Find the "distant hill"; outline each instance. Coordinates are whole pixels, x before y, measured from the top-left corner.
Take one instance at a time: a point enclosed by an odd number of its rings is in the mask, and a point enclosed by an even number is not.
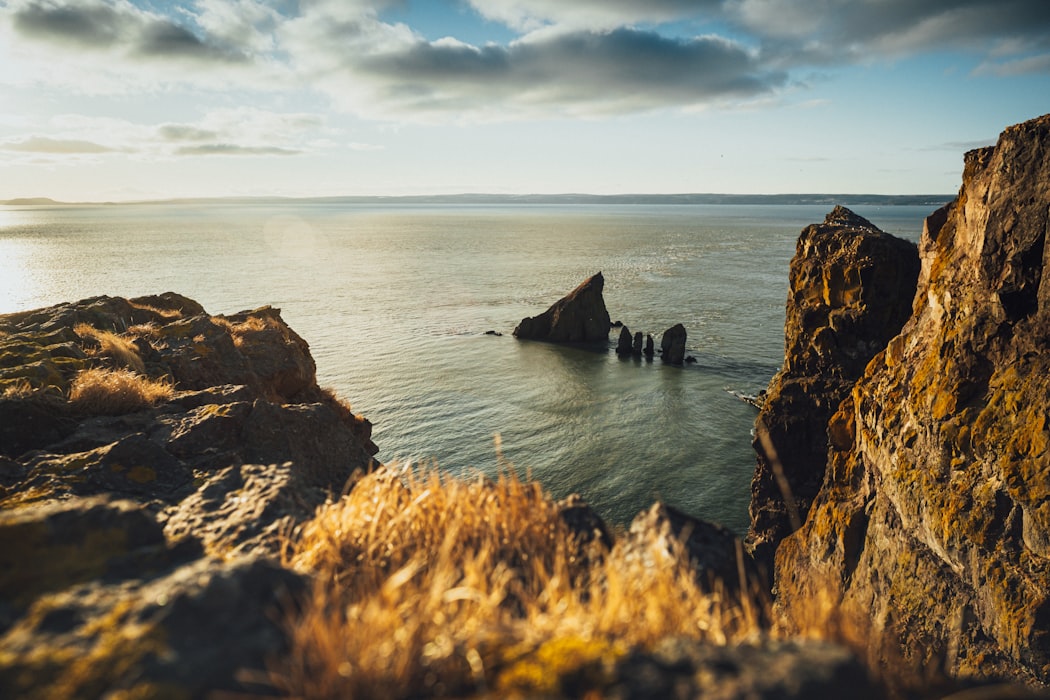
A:
[[[886,195],[872,194],[727,194],[705,193],[677,194],[626,194],[606,195],[584,194],[499,194],[465,193],[444,195],[373,196],[342,196],[297,198],[283,197],[236,197],[192,198],[123,202],[125,204],[258,204],[290,203],[317,204],[406,204],[517,205],[586,204],[603,205],[698,205],[812,205],[833,206],[837,204],[849,205],[886,206],[909,205],[938,207],[952,200],[953,194]],[[0,205],[19,206],[42,205],[62,205],[67,203],[41,197],[0,200]]]
[[[36,197],[34,198],[19,198],[0,201],[0,205],[15,206],[55,205],[60,205],[64,203],[45,197]]]

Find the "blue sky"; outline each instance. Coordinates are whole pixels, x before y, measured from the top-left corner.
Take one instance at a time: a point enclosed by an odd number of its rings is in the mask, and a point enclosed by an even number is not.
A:
[[[361,2],[350,0],[0,0],[0,199],[36,195],[76,201],[131,200],[165,197],[263,195],[306,196],[459,193],[641,193],[674,192],[773,193],[951,193],[958,188],[965,149],[992,143],[1002,128],[1050,111],[1050,0],[474,0]]]

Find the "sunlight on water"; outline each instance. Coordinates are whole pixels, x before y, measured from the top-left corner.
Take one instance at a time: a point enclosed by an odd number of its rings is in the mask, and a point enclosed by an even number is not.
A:
[[[29,243],[16,239],[5,239],[0,236],[0,310],[24,308],[27,304],[37,294],[30,273],[29,257],[32,253],[33,248]]]

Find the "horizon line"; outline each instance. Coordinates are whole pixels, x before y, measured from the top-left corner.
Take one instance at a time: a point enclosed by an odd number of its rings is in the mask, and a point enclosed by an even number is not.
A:
[[[573,193],[541,194],[534,193],[518,194],[475,193],[466,192],[451,194],[362,195],[287,196],[283,195],[232,195],[208,197],[184,197],[94,201],[65,201],[44,197],[22,197],[0,200],[1,206],[104,206],[127,205],[200,204],[284,202],[290,203],[343,204],[395,203],[528,204],[586,204],[590,203],[655,204],[834,204],[846,201],[861,205],[926,205],[950,202],[957,195],[944,193],[910,194],[830,193],[739,194],[731,193],[631,193],[609,194]]]

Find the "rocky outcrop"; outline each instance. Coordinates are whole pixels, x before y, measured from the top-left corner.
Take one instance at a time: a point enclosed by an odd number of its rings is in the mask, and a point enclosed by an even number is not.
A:
[[[0,697],[93,697],[103,695],[197,697],[216,690],[264,692],[265,661],[287,644],[278,614],[290,595],[305,589],[306,580],[276,563],[282,534],[313,515],[316,507],[348,485],[356,471],[370,469],[376,449],[370,438],[371,426],[318,384],[308,346],[270,306],[229,316],[210,316],[194,301],[171,293],[134,299],[101,297],[0,317],[0,593]],[[75,398],[92,376],[91,402]]]
[[[900,334],[874,358],[830,422],[827,478],[801,530],[784,540],[775,557],[780,610],[787,623],[803,627],[813,616],[814,592],[820,592],[826,605],[879,641],[883,659],[939,667],[956,676],[1010,675],[1043,683],[1050,682],[1050,393],[1050,248],[1050,119],[1050,115],[1004,130],[995,147],[967,152],[962,187],[955,201],[927,218],[920,244],[921,271],[913,314]]]
[[[758,459],[752,483],[751,516],[748,544],[756,559],[768,567],[779,542],[802,523],[825,476],[829,420],[873,356],[898,333],[910,314],[920,267],[916,245],[885,233],[861,217],[840,205],[828,214],[822,224],[811,225],[801,233],[789,270],[789,295],[786,309],[784,366],[771,381],[756,422],[754,445]]]
[[[555,303],[545,312],[539,316],[523,319],[513,331],[514,336],[520,339],[540,340],[562,343],[607,343],[611,322],[602,294],[604,283],[603,273],[599,272],[586,280],[570,293]]]
[[[621,356],[629,356],[632,352],[632,335],[628,327],[622,325],[615,352]]]
[[[757,590],[765,590],[769,585],[750,557],[746,556],[743,544],[731,531],[720,525],[693,517],[671,506],[656,501],[648,510],[637,515],[629,527],[625,545],[645,556],[649,556],[653,541],[661,543],[664,551],[687,557],[701,584],[735,598],[743,591],[749,595]]]
[[[664,332],[661,338],[661,356],[663,361],[676,365],[683,365],[685,358],[685,347],[687,339],[687,333],[685,327],[681,324],[676,324]]]

